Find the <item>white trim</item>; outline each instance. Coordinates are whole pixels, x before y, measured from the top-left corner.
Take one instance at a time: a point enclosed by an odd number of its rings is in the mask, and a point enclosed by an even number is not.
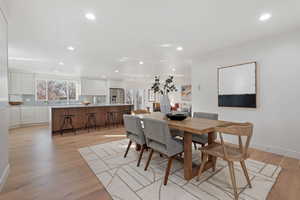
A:
[[[298,159],[300,159],[300,152],[298,152],[290,150],[277,147],[271,146],[265,146],[256,144],[252,144],[252,146],[250,143],[250,147],[258,149],[264,151],[277,154],[284,156],[290,157]]]
[[[250,144],[250,148],[258,149],[259,150],[272,153],[288,157],[297,158],[295,159],[300,159],[300,152],[296,152],[294,151],[281,148],[272,146],[267,146],[251,143]],[[227,143],[236,144],[231,140],[225,139],[224,141]]]
[[[0,192],[1,192],[7,180],[10,170],[10,165],[8,164],[5,169],[2,175],[1,174],[0,183]]]
[[[22,124],[13,125],[9,127],[9,131],[10,130],[18,128],[22,128],[36,126],[46,125],[50,125],[50,122],[42,122],[40,123],[36,123]]]

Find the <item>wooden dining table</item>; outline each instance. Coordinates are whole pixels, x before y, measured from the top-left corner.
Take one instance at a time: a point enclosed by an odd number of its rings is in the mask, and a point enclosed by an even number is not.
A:
[[[163,120],[168,123],[169,128],[176,129],[184,131],[184,138],[183,136],[184,144],[184,156],[183,160],[184,164],[184,179],[189,180],[196,176],[200,165],[193,164],[192,159],[192,136],[193,134],[197,135],[208,134],[208,144],[214,143],[216,139],[215,128],[218,126],[224,126],[232,124],[232,122],[223,121],[217,120],[212,120],[201,118],[191,118],[189,117],[182,121],[171,120],[166,117],[165,114],[158,112],[154,112],[149,114],[142,114],[138,115],[141,119],[146,118],[150,118],[154,119]],[[210,156],[205,166],[204,170],[212,168],[215,162],[214,158]]]

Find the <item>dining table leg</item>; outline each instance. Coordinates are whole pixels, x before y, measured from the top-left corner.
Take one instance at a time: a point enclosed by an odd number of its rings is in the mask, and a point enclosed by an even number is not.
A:
[[[216,157],[209,155],[207,164],[206,169],[208,169],[212,168],[212,169],[214,173],[216,169],[216,165],[217,157]],[[214,132],[209,132],[208,135],[208,145],[215,143],[215,141],[217,138],[217,134]]]
[[[193,169],[192,154],[192,133],[186,132],[184,132],[184,177],[186,180],[190,180],[197,175],[198,170],[199,166],[194,168]],[[204,168],[204,171],[211,168],[214,168],[216,160],[213,156],[209,156]],[[216,135],[215,132],[209,132],[208,135],[208,144],[212,144],[214,143],[216,139]]]
[[[188,132],[184,132],[184,176],[186,180],[189,180],[193,178],[192,159],[192,134]]]

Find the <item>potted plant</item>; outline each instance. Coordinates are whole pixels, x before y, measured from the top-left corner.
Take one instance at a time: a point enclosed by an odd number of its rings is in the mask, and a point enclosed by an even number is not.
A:
[[[156,95],[157,93],[161,94],[160,101],[160,108],[162,113],[169,113],[171,110],[170,100],[169,99],[168,94],[171,92],[177,91],[177,89],[174,82],[174,77],[170,75],[168,77],[163,84],[161,84],[159,76],[155,76],[153,85],[152,85],[151,89]]]

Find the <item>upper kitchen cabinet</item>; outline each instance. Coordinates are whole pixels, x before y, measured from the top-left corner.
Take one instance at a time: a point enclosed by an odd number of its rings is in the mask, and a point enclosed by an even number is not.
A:
[[[88,95],[95,96],[106,95],[106,81],[102,80],[97,80],[85,79],[81,79],[81,95]]]
[[[25,74],[21,74],[21,85],[22,83],[21,88],[22,94],[34,94],[35,90],[35,79],[34,74],[27,74],[23,73]]]
[[[20,73],[18,73],[10,72],[9,75],[9,82],[8,86],[9,90],[9,94],[21,94],[21,77]]]
[[[34,91],[35,85],[35,81],[34,74],[26,73],[9,72],[9,94],[22,94],[33,95],[35,90]]]

